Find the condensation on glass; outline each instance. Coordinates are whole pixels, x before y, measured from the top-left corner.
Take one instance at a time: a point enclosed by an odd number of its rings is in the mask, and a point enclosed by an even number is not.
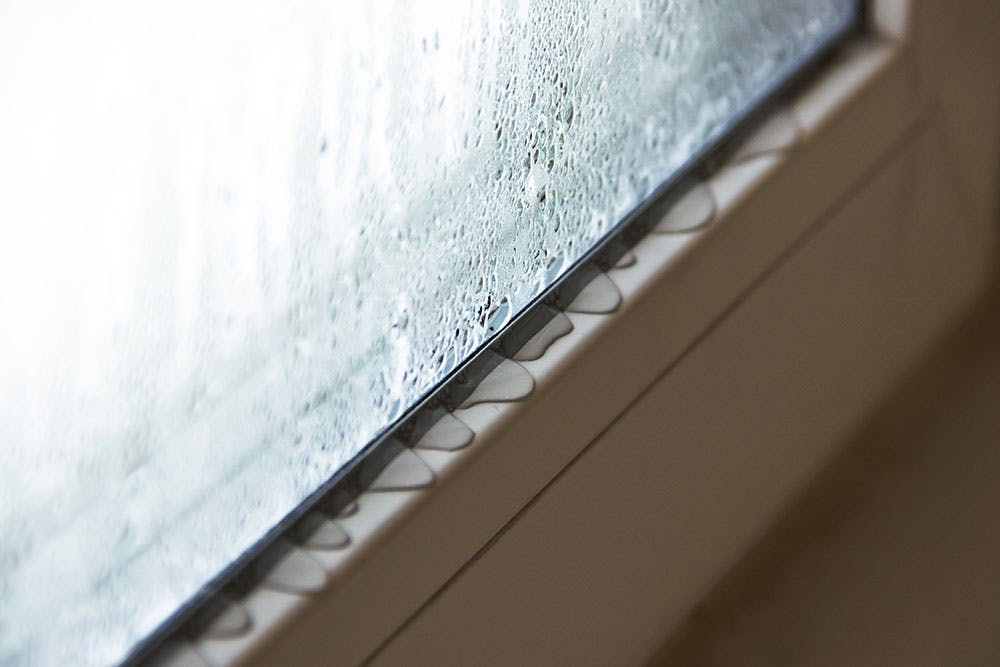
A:
[[[0,654],[0,663],[103,663],[119,659],[205,582],[238,556],[484,342],[491,319],[516,314],[760,94],[852,19],[854,0],[632,0],[296,1],[9,0],[0,4]]]

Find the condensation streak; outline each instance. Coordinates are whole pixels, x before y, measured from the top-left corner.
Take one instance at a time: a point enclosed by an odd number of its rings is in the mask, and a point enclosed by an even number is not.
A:
[[[483,343],[489,326],[516,314],[753,100],[851,19],[854,0],[377,0],[365,3],[306,0],[5,0],[0,6],[0,651],[0,664],[102,664],[119,658]]]

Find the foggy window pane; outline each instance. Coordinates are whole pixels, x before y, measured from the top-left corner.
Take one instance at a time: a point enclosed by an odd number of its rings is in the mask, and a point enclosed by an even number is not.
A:
[[[243,0],[8,0],[0,4],[0,601],[0,663],[104,663],[117,660],[482,344],[491,319],[520,310],[733,119],[852,18],[854,0],[633,0],[378,0],[371,2]]]

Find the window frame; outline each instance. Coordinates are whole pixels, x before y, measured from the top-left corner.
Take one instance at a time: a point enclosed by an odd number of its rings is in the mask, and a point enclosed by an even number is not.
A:
[[[287,535],[308,512],[318,510],[335,517],[353,504],[391,464],[445,414],[454,412],[512,351],[518,349],[547,324],[553,315],[566,309],[591,281],[611,268],[647,236],[665,212],[689,190],[719,172],[746,141],[790,98],[799,94],[827,69],[832,59],[847,46],[870,34],[870,13],[868,0],[855,0],[855,19],[817,47],[812,55],[761,93],[713,141],[709,142],[587,252],[566,273],[505,325],[498,325],[483,345],[406,413],[377,436],[346,465],[266,533],[253,546],[210,581],[129,653],[123,664],[138,664],[160,653],[179,638],[196,635],[226,610],[225,599],[242,598],[254,592],[272,569],[282,562],[295,548]],[[401,506],[387,508],[374,532],[382,532],[391,524],[405,519],[409,510]],[[497,434],[519,411],[516,405],[486,429]],[[343,567],[357,567],[356,558]]]

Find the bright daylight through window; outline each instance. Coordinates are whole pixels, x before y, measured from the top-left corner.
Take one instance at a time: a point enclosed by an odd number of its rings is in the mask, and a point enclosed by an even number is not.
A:
[[[116,661],[480,346],[491,320],[516,314],[730,122],[854,19],[855,0],[378,0],[371,2],[293,1],[9,0],[0,4],[0,648],[1,664],[104,663]]]

